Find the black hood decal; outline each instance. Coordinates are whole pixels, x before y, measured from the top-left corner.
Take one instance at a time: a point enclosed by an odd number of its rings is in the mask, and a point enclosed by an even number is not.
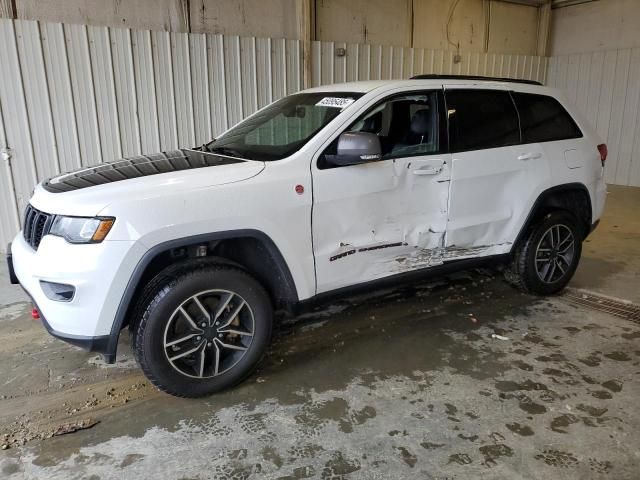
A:
[[[199,151],[183,149],[154,154],[137,156],[100,164],[93,167],[84,168],[51,178],[43,182],[43,188],[48,191],[54,193],[66,192],[129,179],[178,171],[244,162],[245,160]]]

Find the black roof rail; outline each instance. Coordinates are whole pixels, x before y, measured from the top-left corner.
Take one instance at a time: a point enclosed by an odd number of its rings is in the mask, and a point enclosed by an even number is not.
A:
[[[496,81],[505,82],[518,83],[542,86],[542,83],[537,81],[531,80],[507,78],[466,75],[451,75],[429,74],[421,74],[410,77],[410,79],[435,80],[467,80],[490,81]]]

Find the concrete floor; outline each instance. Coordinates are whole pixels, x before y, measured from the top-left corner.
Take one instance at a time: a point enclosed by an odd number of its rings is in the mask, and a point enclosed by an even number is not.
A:
[[[49,337],[38,323],[29,319],[29,306],[20,299],[20,293],[2,282],[0,316],[0,443],[10,447],[0,453],[0,478],[99,478],[236,479],[259,478],[299,479],[306,478],[489,478],[638,479],[640,468],[640,324],[567,303],[562,297],[538,298],[517,293],[489,272],[478,271],[341,301],[283,324],[265,363],[248,381],[231,391],[201,400],[180,400],[156,392],[137,370],[126,341],[121,346],[122,356],[116,366],[106,366],[95,357]],[[571,286],[640,302],[638,276],[640,257],[640,189],[612,187],[604,220],[585,246],[583,261]],[[491,338],[496,333],[509,339]]]

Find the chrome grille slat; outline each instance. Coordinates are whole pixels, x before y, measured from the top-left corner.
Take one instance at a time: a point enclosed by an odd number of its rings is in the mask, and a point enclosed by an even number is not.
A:
[[[23,236],[26,242],[35,250],[37,250],[42,238],[49,233],[54,216],[38,210],[32,206],[28,205],[25,212],[23,230]]]

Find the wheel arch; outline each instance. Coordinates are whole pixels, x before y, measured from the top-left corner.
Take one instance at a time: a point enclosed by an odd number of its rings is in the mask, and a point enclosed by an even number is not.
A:
[[[569,212],[575,216],[583,230],[583,238],[587,236],[591,229],[592,213],[591,197],[587,188],[584,184],[578,182],[554,186],[544,191],[538,196],[524,222],[512,246],[511,252],[515,251],[520,242],[524,239],[527,231],[532,225],[545,215],[551,211],[558,210],[564,210]]]
[[[115,362],[120,331],[127,326],[138,296],[148,281],[165,268],[177,262],[169,260],[172,252],[178,249],[189,249],[208,244],[212,254],[201,258],[209,258],[214,261],[230,264],[246,270],[255,276],[266,289],[276,304],[296,304],[299,299],[296,286],[288,266],[282,254],[271,238],[263,232],[256,230],[235,230],[190,236],[163,242],[149,249],[138,262],[126,286],[117,309],[111,329],[106,350],[103,354],[108,363]]]

